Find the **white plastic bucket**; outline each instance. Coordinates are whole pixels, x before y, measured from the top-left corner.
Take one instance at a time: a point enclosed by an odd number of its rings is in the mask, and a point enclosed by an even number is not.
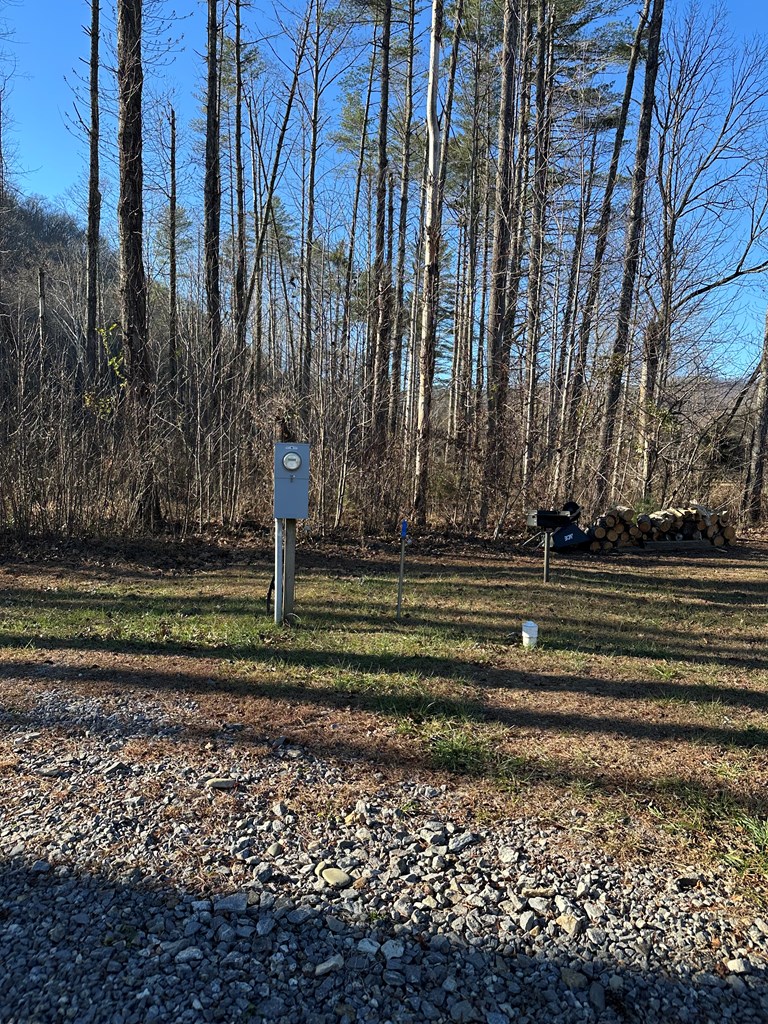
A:
[[[538,636],[538,625],[532,621],[527,621],[522,624],[522,639],[524,647],[536,647]]]

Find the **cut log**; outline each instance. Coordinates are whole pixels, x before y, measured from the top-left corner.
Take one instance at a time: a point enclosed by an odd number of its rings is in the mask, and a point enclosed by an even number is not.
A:
[[[635,510],[629,507],[623,506],[618,506],[614,511],[623,522],[629,524],[633,523],[635,518]]]

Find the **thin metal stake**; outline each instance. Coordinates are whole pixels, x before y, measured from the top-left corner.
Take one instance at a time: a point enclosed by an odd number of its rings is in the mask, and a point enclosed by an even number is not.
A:
[[[398,590],[396,618],[398,621],[401,619],[402,601],[404,577],[404,571],[405,553],[407,530],[407,521],[403,520],[401,524],[401,539],[400,564]]]
[[[552,536],[550,531],[545,531],[544,536],[544,582],[549,583],[549,564],[550,548]]]

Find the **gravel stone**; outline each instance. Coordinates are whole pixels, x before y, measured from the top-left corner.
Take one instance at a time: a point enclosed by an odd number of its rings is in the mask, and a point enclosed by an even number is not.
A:
[[[466,1000],[460,1000],[452,1005],[450,1011],[450,1019],[458,1024],[469,1024],[474,1021],[479,1020],[471,1003]]]
[[[533,897],[528,899],[528,903],[532,910],[541,915],[545,915],[550,913],[552,909],[552,902],[548,899],[541,897]]]
[[[606,996],[604,987],[599,982],[593,981],[589,988],[589,1000],[591,1004],[595,1009],[598,1014],[602,1013],[606,1006]]]
[[[333,971],[338,970],[344,966],[344,958],[340,953],[317,965],[314,972],[316,977],[321,977]]]
[[[448,844],[448,850],[452,853],[460,853],[476,842],[478,837],[470,832],[465,832],[460,835],[452,837]]]
[[[725,964],[728,971],[734,974],[745,974],[749,972],[749,964],[742,958],[735,958],[730,960]]]
[[[226,791],[235,789],[237,785],[237,780],[232,778],[213,778],[205,781],[205,787],[213,790]]]
[[[519,924],[523,932],[531,932],[536,925],[536,915],[531,911],[527,911],[520,915]]]
[[[389,940],[381,945],[381,952],[387,960],[398,959],[402,958],[405,951],[405,946],[403,942],[396,940]]]
[[[572,990],[578,990],[585,989],[589,984],[588,978],[581,972],[568,968],[563,967],[560,972],[561,979],[568,989]]]
[[[186,964],[203,960],[205,955],[200,948],[192,946],[182,950],[177,953],[174,959],[177,964]]]
[[[233,894],[216,899],[213,906],[214,912],[220,913],[244,914],[248,905],[248,894],[244,892],[233,893]]]
[[[344,871],[334,867],[328,867],[321,870],[321,876],[327,884],[340,889],[346,888],[352,884],[352,877]]]

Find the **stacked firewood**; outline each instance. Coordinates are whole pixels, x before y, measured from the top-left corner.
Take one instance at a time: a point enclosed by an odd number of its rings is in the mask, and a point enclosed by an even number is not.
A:
[[[653,513],[636,515],[633,509],[621,506],[607,510],[602,516],[598,517],[588,531],[590,539],[590,550],[594,552],[610,551],[616,548],[643,547],[649,544],[669,544],[689,542],[707,542],[719,548],[736,538],[736,530],[731,524],[726,510],[714,511],[695,503],[684,507],[666,508]]]
[[[603,515],[598,517],[587,532],[590,538],[590,550],[594,552],[603,551],[607,552],[619,547],[639,546],[642,542],[643,533],[635,520],[635,509],[623,506],[619,506],[607,510]]]

